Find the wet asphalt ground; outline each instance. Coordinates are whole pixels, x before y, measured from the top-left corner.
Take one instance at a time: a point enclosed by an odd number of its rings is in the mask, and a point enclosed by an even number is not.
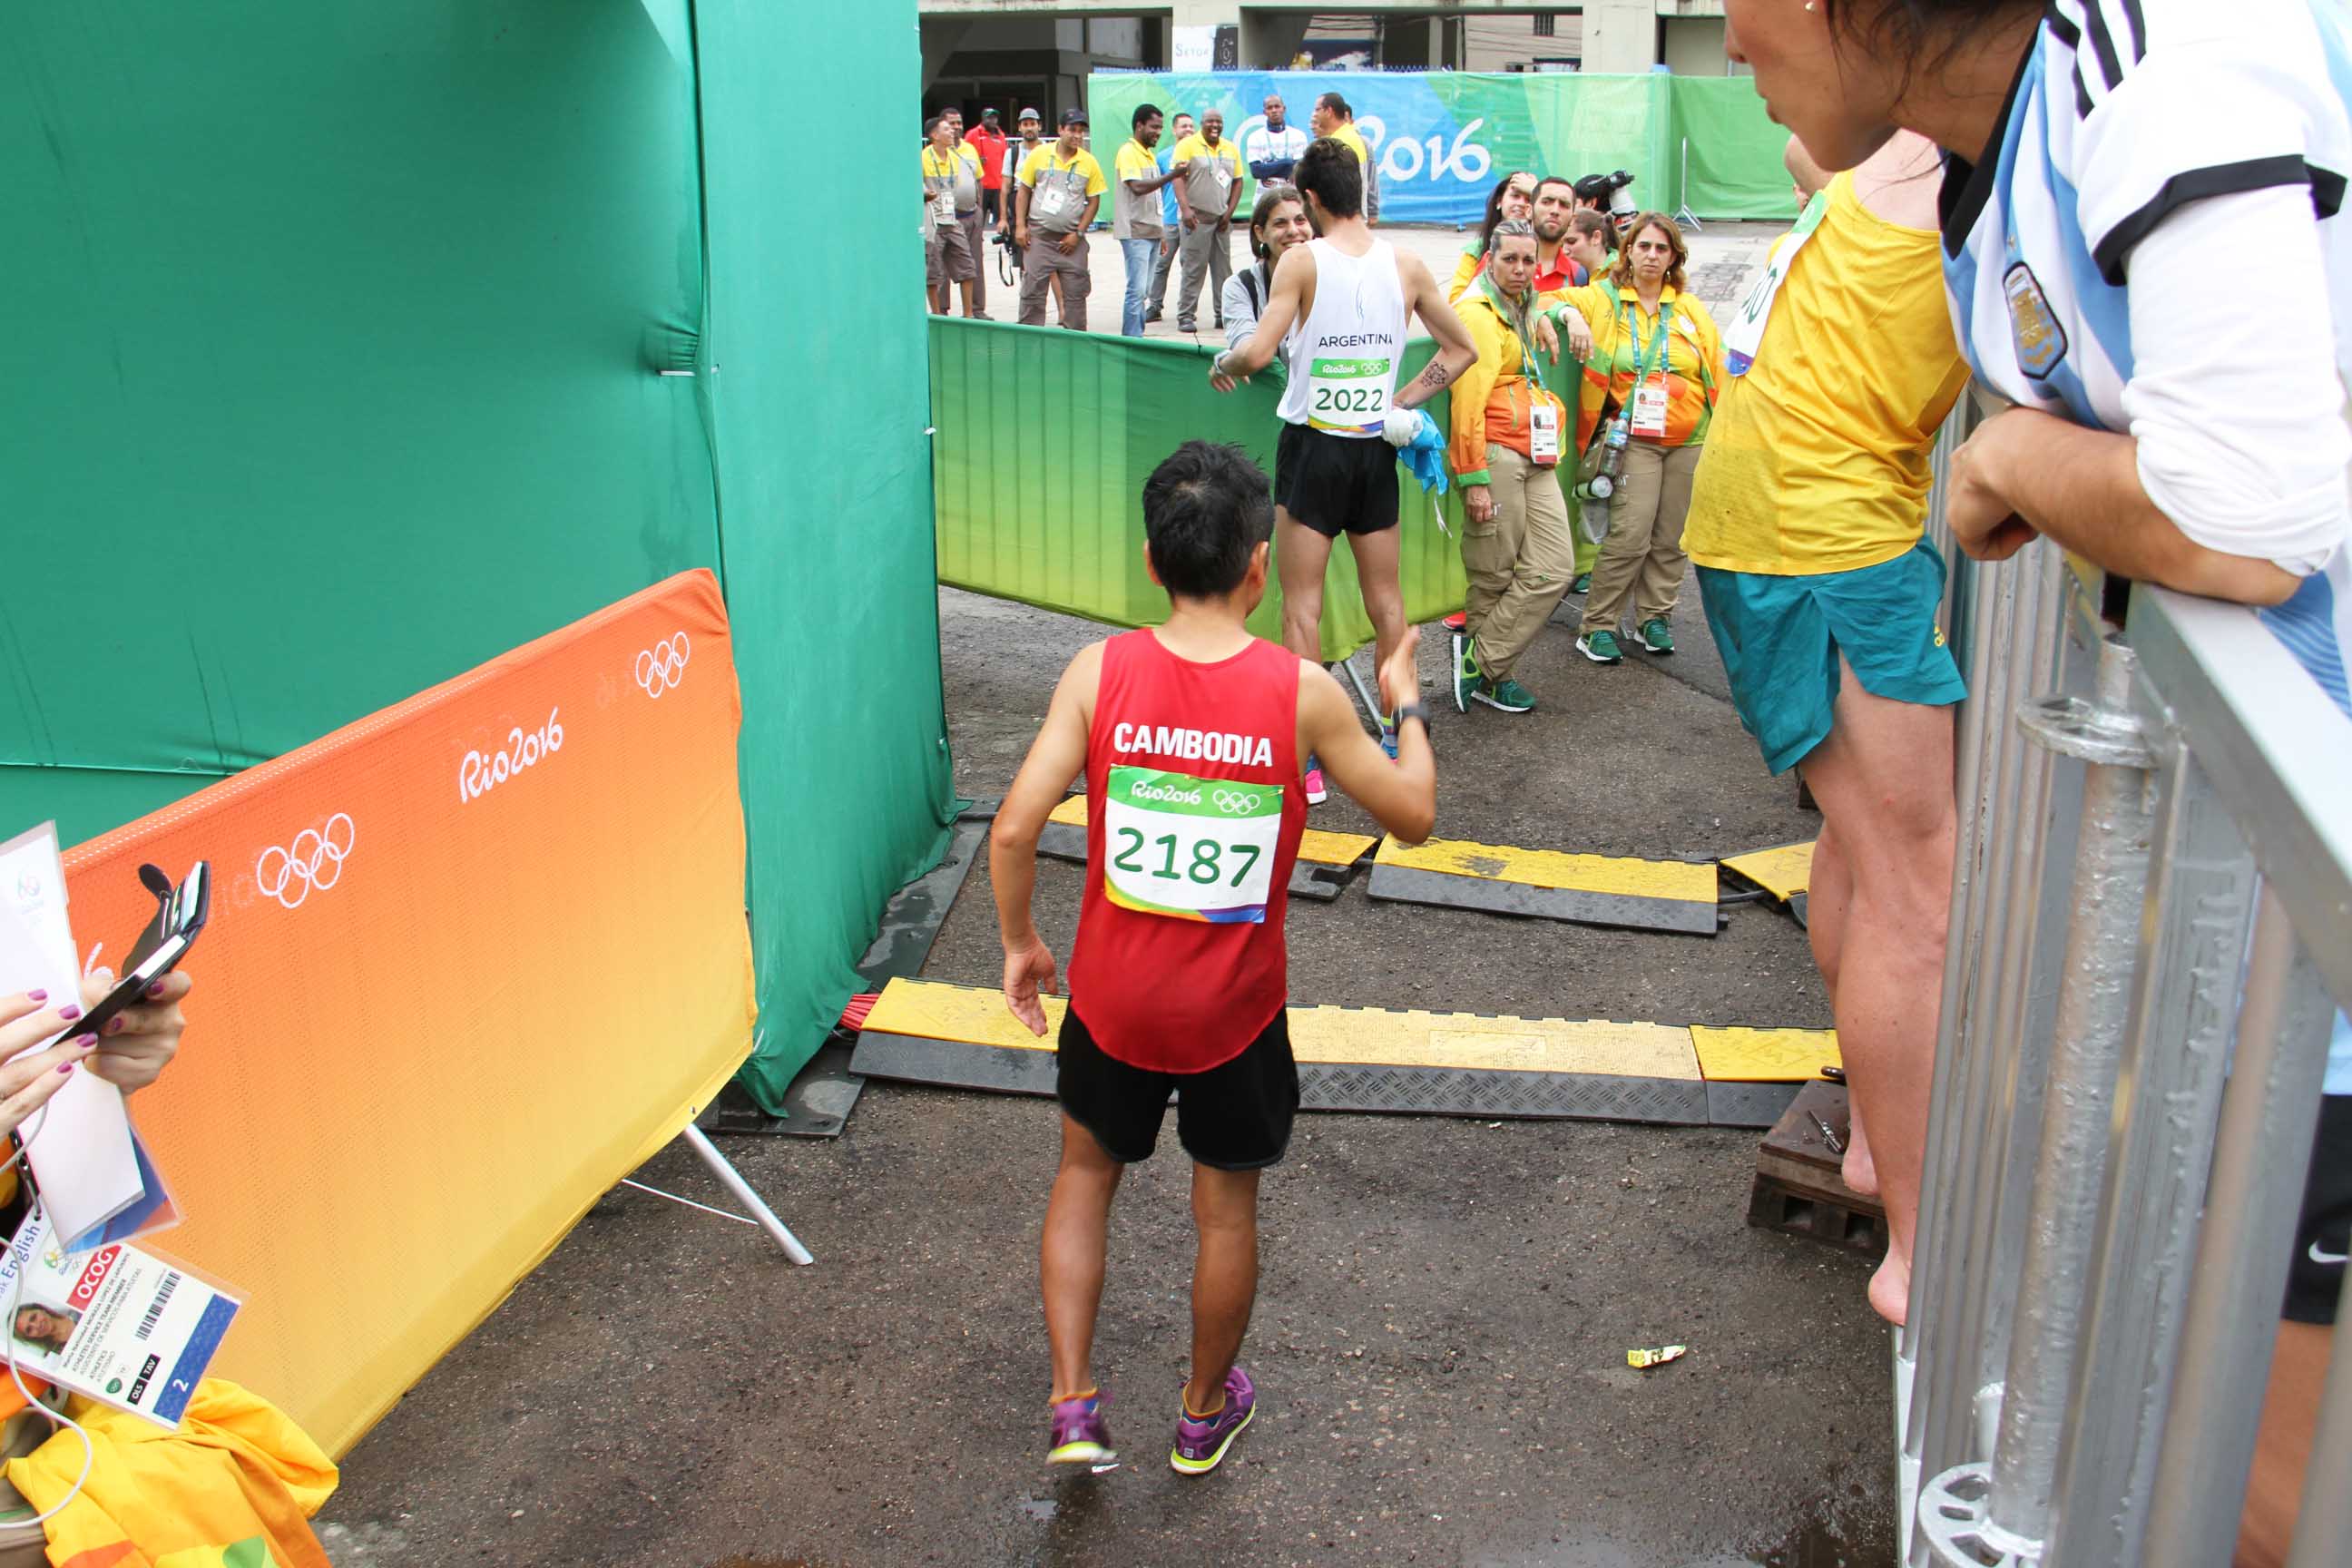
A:
[[[1053,1478],[1043,1464],[1047,1378],[1034,1254],[1058,1134],[1051,1103],[872,1082],[840,1140],[728,1139],[721,1145],[818,1256],[796,1270],[755,1231],[619,1188],[345,1460],[343,1486],[319,1521],[343,1568],[495,1563],[627,1568],[1419,1563],[1451,1568],[1880,1568],[1894,1562],[1895,1482],[1887,1333],[1864,1305],[1865,1260],[1745,1226],[1757,1132],[1601,1124],[1309,1115],[1264,1190],[1261,1295],[1244,1359],[1260,1383],[1260,1415],[1215,1475],[1182,1479],[1166,1466],[1186,1347],[1191,1239],[1184,1166],[1172,1142],[1128,1177],[1115,1211],[1097,1360],[1125,1465],[1104,1477]],[[1540,705],[1518,718],[1444,702],[1442,634],[1425,637],[1421,662],[1437,727],[1442,836],[1652,858],[1714,856],[1811,837],[1792,783],[1769,779],[1730,709],[1693,584],[1685,587],[1675,657],[1600,668],[1574,654],[1572,597],[1518,671]],[[1369,901],[1360,882],[1333,904],[1293,903],[1289,922],[1293,1001],[1628,1020],[1827,1026],[1829,1012],[1801,929],[1771,906],[1738,906],[1715,939],[1617,931]],[[993,798],[1010,783],[1064,662],[1103,627],[943,590],[944,662],[959,792]],[[1002,966],[984,862],[940,931],[928,976],[989,985]],[[1736,294],[1762,242],[1751,229],[1703,237],[1693,282],[1713,302]],[[1066,958],[1082,872],[1047,859],[1038,877],[1039,927]],[[689,1152],[674,1145],[637,1178],[709,1204],[728,1200]],[[1626,1366],[1628,1348],[1679,1342],[1688,1356],[1644,1373]],[[1363,814],[1336,797],[1316,825],[1369,830]]]
[[[1035,1295],[1035,1240],[1056,1140],[1050,1103],[872,1083],[841,1140],[729,1139],[724,1147],[817,1254],[815,1268],[793,1269],[755,1232],[622,1189],[609,1199],[347,1459],[344,1486],[323,1517],[331,1552],[344,1565],[508,1563],[713,1568],[719,1564],[1408,1563],[1580,1567],[1890,1563],[1895,1501],[1886,1335],[1864,1305],[1864,1261],[1744,1225],[1758,1135],[1737,1131],[1349,1116],[1303,1117],[1291,1158],[1265,1181],[1262,1295],[1244,1359],[1261,1382],[1261,1415],[1218,1474],[1185,1479],[1165,1465],[1185,1354],[1190,1244],[1184,1168],[1171,1146],[1131,1174],[1116,1208],[1097,1362],[1128,1466],[1101,1478],[1055,1479],[1042,1465],[1047,1372]],[[1548,630],[1522,672],[1541,705],[1528,716],[1437,711],[1443,835],[1622,854],[1712,855],[1809,837],[1814,825],[1738,731],[1691,592],[1678,618],[1685,653],[1603,669],[1577,658],[1565,623]],[[1294,904],[1289,924],[1294,1000],[1584,1017],[1825,1026],[1829,1017],[1800,929],[1771,907],[1738,906],[1716,939],[1614,931],[1368,901],[1360,884],[1331,905]],[[940,595],[959,790],[997,795],[1018,764],[1061,665],[1100,627],[950,591]],[[942,928],[927,974],[988,984],[1001,963],[984,864]],[[1041,930],[1066,955],[1081,872],[1046,860],[1038,879]],[[672,1148],[639,1178],[708,1203],[725,1196],[685,1151]],[[1636,1373],[1627,1348],[1687,1342],[1680,1363]],[[1336,799],[1317,823],[1354,827],[1362,815]],[[1422,654],[1433,701],[1443,655],[1433,636]]]

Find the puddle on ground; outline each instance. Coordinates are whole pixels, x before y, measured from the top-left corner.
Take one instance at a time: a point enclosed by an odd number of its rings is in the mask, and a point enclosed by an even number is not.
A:
[[[1034,1521],[1051,1522],[1061,1510],[1058,1501],[1049,1499],[1030,1499],[1022,1500],[1016,1510],[1024,1519]]]

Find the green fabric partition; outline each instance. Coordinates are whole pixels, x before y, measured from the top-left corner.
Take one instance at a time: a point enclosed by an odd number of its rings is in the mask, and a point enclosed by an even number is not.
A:
[[[940,670],[927,442],[922,255],[891,185],[853,160],[810,159],[811,144],[853,121],[916,125],[920,63],[911,0],[832,8],[761,0],[696,0],[703,108],[710,300],[700,365],[717,442],[727,584],[745,701],[742,758],[764,1045],[742,1079],[769,1110],[862,984],[852,965],[870,941],[889,892],[942,855],[954,813]],[[870,232],[890,243],[820,243],[823,234]]]
[[[1672,130],[1678,163],[1682,146],[1687,145],[1687,163],[1681,199],[1700,218],[1741,218],[1793,221],[1795,205],[1782,156],[1790,133],[1771,121],[1748,77],[1717,78],[1670,77]]]
[[[1167,616],[1167,596],[1150,581],[1142,561],[1141,491],[1148,475],[1175,447],[1191,438],[1241,444],[1272,478],[1278,392],[1267,376],[1220,396],[1206,383],[1211,351],[1192,344],[934,317],[929,326],[939,580],[953,585],[1126,626],[1156,624]],[[1401,468],[1402,581],[1409,619],[1425,623],[1462,606],[1459,492],[1435,501]],[[1323,621],[1326,658],[1339,659],[1371,639],[1350,552],[1343,543],[1332,552]],[[1279,640],[1280,595],[1276,585],[1249,624],[1259,636]],[[1423,339],[1411,345],[1401,379],[1418,374],[1433,346]],[[1443,396],[1429,406],[1442,425],[1447,416]],[[1433,520],[1442,510],[1450,538]]]
[[[930,574],[918,247],[811,245],[812,217],[896,233],[896,200],[858,170],[804,156],[814,139],[873,106],[913,122],[919,74],[912,0],[825,10],[713,0],[393,0],[355,7],[268,0],[116,0],[106,6],[18,6],[0,26],[13,90],[0,97],[0,248],[8,258],[0,465],[9,585],[0,604],[0,825],[56,817],[68,842],[98,833],[414,692],[686,567],[715,566],[732,603],[746,711],[742,752],[764,1042],[747,1080],[768,1105],[837,1016],[887,891],[937,855],[950,803]],[[838,70],[844,47],[872,68]]]

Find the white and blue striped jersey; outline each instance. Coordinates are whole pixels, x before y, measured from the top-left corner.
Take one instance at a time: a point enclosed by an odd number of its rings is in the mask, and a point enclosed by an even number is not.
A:
[[[2282,300],[2264,295],[2262,256],[2234,253],[2226,232],[2203,236],[2204,308],[2258,313],[2251,330],[2303,345],[2333,341],[2337,377],[2352,375],[2352,230],[2339,216],[2352,162],[2352,19],[2340,0],[2054,0],[2012,89],[2000,133],[1979,164],[1951,159],[1941,195],[1946,268],[1958,336],[1979,378],[2002,397],[2086,426],[2141,435],[2128,388],[2165,346],[2150,342],[2148,301],[2132,297],[2133,258],[2168,222],[2210,199],[2291,190],[2308,198],[2326,279],[2322,299]],[[2315,546],[2307,525],[2294,548],[2266,549],[2259,531],[2233,540],[2226,515],[2198,521],[2151,484],[2150,495],[2198,542],[2309,572],[2301,592],[2262,616],[2350,718],[2345,649],[2352,647],[2352,577],[2339,518]],[[2196,423],[2227,427],[2234,463],[2266,473],[2264,443],[2295,443],[2294,429],[2263,429],[2263,409],[2231,405],[2196,412]],[[2340,410],[2344,380],[2331,390]],[[2331,505],[2343,507],[2340,478]]]
[[[2346,543],[2342,451],[2316,438],[2352,385],[2352,230],[2339,215],[2352,166],[2352,21],[2343,0],[2053,0],[2010,95],[2000,134],[1979,164],[1950,159],[1941,196],[1946,276],[1958,339],[1980,380],[2011,403],[2140,438],[2141,475],[2150,496],[2192,540],[2308,573],[2296,595],[2260,616],[2350,720],[2346,650],[2352,647],[2352,551]],[[2318,252],[2302,298],[2267,288],[2263,246],[2231,224],[2242,212],[2295,239],[2303,208],[2283,205],[2281,192],[2306,197]],[[2300,462],[2299,491],[2252,523],[2230,517],[2232,481]],[[2312,372],[2321,345],[2333,345],[2334,384],[2302,380],[2291,419],[2268,407],[2259,377],[2266,362],[2294,360]],[[2352,1026],[2338,1015],[2326,1090],[2352,1094]],[[2175,343],[2173,327],[2206,346],[2205,365],[2241,363],[2248,374],[2198,376],[2197,347]],[[2168,426],[2170,432],[2206,431],[2171,443],[2169,468],[2149,458]],[[2166,297],[2133,296],[2134,258],[2148,247],[2144,285]]]

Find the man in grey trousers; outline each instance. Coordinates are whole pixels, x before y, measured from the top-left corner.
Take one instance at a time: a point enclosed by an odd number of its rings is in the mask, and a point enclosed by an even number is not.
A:
[[[1223,139],[1222,111],[1211,108],[1202,114],[1200,131],[1175,148],[1173,163],[1183,167],[1180,202],[1183,210],[1179,247],[1181,272],[1176,302],[1179,331],[1196,331],[1196,310],[1205,275],[1210,279],[1210,302],[1223,329],[1222,301],[1224,286],[1232,272],[1231,226],[1243,193],[1243,170],[1238,145]]]

